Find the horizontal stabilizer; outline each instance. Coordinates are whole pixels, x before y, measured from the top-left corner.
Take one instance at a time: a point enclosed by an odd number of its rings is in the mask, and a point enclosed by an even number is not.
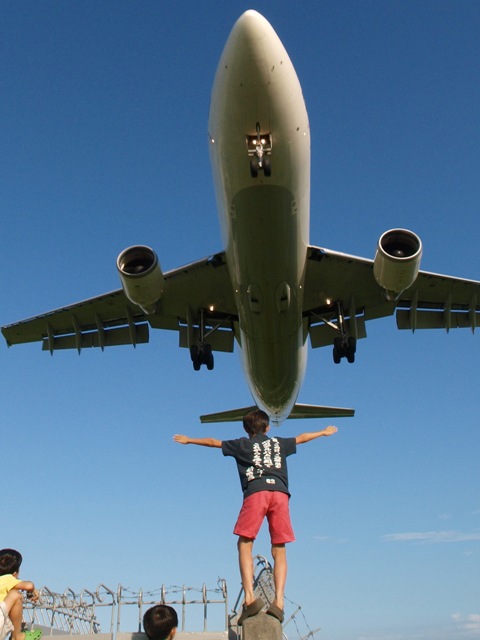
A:
[[[354,417],[355,410],[350,408],[346,408],[299,404],[295,404],[288,418],[289,419],[321,418],[344,417]],[[242,421],[244,415],[250,411],[257,409],[256,405],[200,416],[201,423],[212,423]]]
[[[199,416],[202,423],[212,423],[227,422],[242,421],[244,415],[250,411],[256,410],[258,408],[256,405],[245,407],[221,412]]]
[[[292,411],[287,419],[323,418],[340,417],[353,417],[355,413],[355,410],[351,408],[347,408],[323,406],[300,404],[295,404]]]

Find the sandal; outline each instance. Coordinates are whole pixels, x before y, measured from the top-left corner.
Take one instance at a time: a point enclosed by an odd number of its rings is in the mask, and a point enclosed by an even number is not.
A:
[[[243,609],[237,623],[240,627],[246,618],[252,617],[258,614],[262,610],[265,605],[264,601],[260,598],[258,598],[248,605],[243,605]]]
[[[284,619],[284,611],[281,609],[276,605],[272,603],[269,607],[266,612],[269,616],[270,615],[280,621],[280,623],[283,623]]]
[[[43,635],[41,630],[32,630],[24,632],[24,640],[40,640],[40,639]]]

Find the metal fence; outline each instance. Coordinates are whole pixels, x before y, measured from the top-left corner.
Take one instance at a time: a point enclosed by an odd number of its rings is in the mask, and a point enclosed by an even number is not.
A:
[[[144,612],[151,606],[160,603],[175,606],[179,615],[179,631],[194,631],[205,632],[218,631],[229,632],[229,638],[238,637],[236,621],[243,599],[243,588],[239,594],[231,612],[228,608],[228,598],[226,580],[219,579],[216,588],[208,589],[205,584],[200,588],[184,586],[162,586],[158,589],[133,591],[120,585],[115,591],[102,584],[94,591],[86,589],[77,594],[69,587],[62,594],[53,592],[46,587],[41,588],[39,601],[35,603],[27,600],[24,606],[24,619],[28,629],[41,627],[46,635],[85,635],[108,634],[112,640],[121,632],[141,632]],[[301,640],[313,639],[320,629],[311,630],[300,606],[286,597],[285,620],[283,624],[283,637],[287,639],[287,626],[290,638]],[[269,604],[274,600],[275,592],[272,567],[263,556],[257,556],[254,582],[255,594]]]
[[[85,589],[76,594],[70,587],[62,593],[56,593],[45,587],[41,588],[38,602],[26,601],[24,607],[24,618],[27,628],[41,627],[50,630],[50,634],[89,635],[109,632],[113,638],[118,631],[126,628],[130,631],[141,631],[143,615],[150,606],[160,603],[180,607],[179,616],[179,626],[182,631],[186,630],[191,618],[195,620],[195,627],[208,632],[212,607],[216,607],[215,623],[222,628],[216,630],[228,630],[228,602],[226,580],[219,579],[217,587],[209,590],[204,584],[201,588],[182,586],[162,586],[155,590],[134,592],[120,585],[115,591],[102,584],[93,591]],[[197,608],[197,616],[192,615],[195,604]]]

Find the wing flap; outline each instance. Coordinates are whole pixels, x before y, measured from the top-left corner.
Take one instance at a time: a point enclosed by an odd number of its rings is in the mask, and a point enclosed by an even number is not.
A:
[[[477,326],[480,326],[480,313],[476,312],[439,311],[405,310],[401,309],[396,312],[397,327],[401,330],[432,329],[444,329],[448,331],[455,328],[471,328],[473,332]]]
[[[417,329],[444,329],[448,331],[455,328],[471,328],[472,332],[480,325],[480,282],[462,279],[425,272],[420,272],[414,284],[402,294],[397,304],[396,320],[398,329],[409,329],[413,331]]]
[[[42,340],[42,350],[51,352],[66,349],[76,349],[80,352],[82,349],[95,347],[105,348],[105,347],[125,345],[134,345],[148,343],[149,339],[149,328],[147,323],[130,326],[100,331],[91,331],[78,334],[55,337],[53,334]]]
[[[2,327],[2,332],[9,346],[16,344],[39,341],[49,338],[81,334],[94,331],[100,332],[107,329],[141,322],[145,322],[145,314],[135,305],[129,302],[121,289],[103,295]]]

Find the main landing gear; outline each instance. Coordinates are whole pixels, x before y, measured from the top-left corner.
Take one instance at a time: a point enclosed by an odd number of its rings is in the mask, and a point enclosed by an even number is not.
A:
[[[271,177],[271,162],[272,140],[272,136],[268,133],[262,135],[260,125],[257,121],[256,126],[256,135],[246,137],[247,151],[249,157],[251,177],[255,178],[258,177],[259,170],[263,170],[265,177]]]
[[[190,354],[193,365],[194,371],[199,371],[202,364],[205,364],[208,370],[213,370],[214,366],[214,358],[212,350],[211,345],[207,343],[197,345],[192,345],[190,348]]]
[[[339,364],[342,358],[346,358],[349,363],[353,363],[355,361],[356,343],[356,339],[352,337],[336,337],[334,340],[333,355],[333,359],[335,364]]]
[[[201,308],[198,321],[198,328],[195,327],[190,310],[187,313],[187,319],[189,338],[189,350],[194,370],[199,371],[202,365],[206,365],[208,370],[213,370],[214,366],[214,358],[211,344],[207,342],[208,335],[214,330],[207,331],[206,327],[205,310]]]
[[[334,338],[333,355],[334,364],[339,364],[342,358],[346,358],[349,363],[354,363],[356,350],[356,338],[347,335],[347,332],[343,304],[339,303],[337,304],[338,311],[338,328],[340,335]]]

